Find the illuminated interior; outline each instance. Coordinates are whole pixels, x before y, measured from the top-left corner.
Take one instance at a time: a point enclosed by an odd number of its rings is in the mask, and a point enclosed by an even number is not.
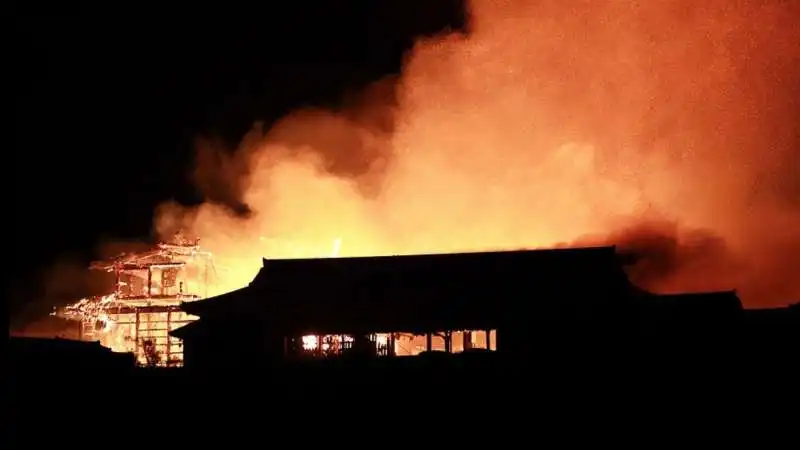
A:
[[[427,335],[417,335],[410,333],[382,333],[372,334],[367,337],[371,347],[378,356],[415,356],[427,351],[437,352],[456,353],[472,350],[496,350],[496,330],[467,330],[463,331],[438,332]],[[335,356],[339,355],[353,347],[355,340],[351,335],[304,335],[299,340],[301,354],[322,357]]]

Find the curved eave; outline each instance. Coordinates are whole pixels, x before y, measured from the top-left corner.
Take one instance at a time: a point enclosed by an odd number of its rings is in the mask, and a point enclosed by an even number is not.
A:
[[[190,336],[199,330],[203,326],[199,323],[199,319],[167,333],[171,336],[183,340]]]
[[[657,301],[661,300],[676,305],[691,305],[698,307],[711,303],[720,306],[724,305],[733,310],[740,311],[744,310],[743,304],[736,290],[727,290],[723,291],[704,291],[666,294],[655,294],[649,297]]]
[[[232,301],[245,297],[248,287],[244,287],[221,295],[201,300],[186,302],[181,302],[180,307],[182,311],[192,315],[201,316],[210,311],[225,307],[229,307]]]

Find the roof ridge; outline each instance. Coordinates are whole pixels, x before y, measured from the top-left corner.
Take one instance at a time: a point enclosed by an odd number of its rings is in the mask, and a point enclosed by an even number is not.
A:
[[[418,258],[422,257],[435,258],[440,258],[464,256],[472,256],[538,254],[571,253],[578,252],[599,252],[604,251],[616,253],[616,245],[607,245],[603,246],[569,247],[552,247],[497,250],[454,252],[428,253],[392,254],[339,257],[295,258],[274,258],[262,257],[262,265],[278,263],[294,263],[316,261],[350,261],[404,259]]]

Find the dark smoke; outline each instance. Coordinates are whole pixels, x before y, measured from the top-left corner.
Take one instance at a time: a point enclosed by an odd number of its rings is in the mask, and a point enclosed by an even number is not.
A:
[[[627,264],[627,273],[634,284],[652,291],[664,293],[671,292],[736,290],[743,299],[763,299],[757,306],[763,307],[781,304],[800,298],[797,281],[800,271],[798,260],[800,253],[800,239],[789,239],[783,236],[753,236],[762,240],[761,252],[749,253],[736,252],[722,238],[711,230],[681,227],[677,222],[657,219],[635,222],[607,236],[588,236],[572,242],[568,246],[584,246],[615,245]]]
[[[644,288],[660,292],[684,290],[708,291],[717,290],[729,290],[737,288],[733,281],[740,278],[746,271],[745,258],[734,253],[722,238],[710,230],[681,228],[676,222],[665,220],[648,220],[630,225],[604,237],[586,237],[573,242],[571,246],[615,245],[618,251],[629,264],[628,273],[632,282]]]
[[[367,197],[377,194],[392,153],[389,141],[395,128],[396,92],[398,80],[394,77],[388,77],[369,86],[359,93],[346,94],[337,111],[308,108],[296,111],[283,118],[267,130],[262,123],[257,122],[235,149],[231,149],[219,138],[198,138],[194,180],[207,202],[225,206],[235,215],[246,218],[253,205],[248,205],[244,197],[247,189],[267,132],[272,146],[273,159],[278,152],[282,158],[301,158],[310,154],[319,159],[319,170],[344,178],[356,180],[359,191]]]
[[[35,276],[33,282],[21,283],[25,290],[18,289],[11,294],[27,300],[25,308],[14,316],[10,322],[10,332],[31,336],[53,336],[73,333],[73,323],[47,316],[54,308],[68,305],[86,297],[107,295],[114,291],[115,277],[112,273],[89,269],[91,262],[78,256],[64,255],[51,265]],[[137,253],[153,249],[153,244],[139,241],[105,240],[94,249],[93,256],[94,260],[106,260],[124,254]]]
[[[195,170],[193,176],[193,181],[206,202],[223,205],[239,216],[246,217],[250,212],[249,206],[242,201],[249,175],[250,165],[248,160],[251,153],[248,149],[249,143],[253,138],[260,139],[263,133],[261,124],[257,123],[245,137],[238,149],[230,149],[222,139],[216,138],[201,137],[196,140]]]

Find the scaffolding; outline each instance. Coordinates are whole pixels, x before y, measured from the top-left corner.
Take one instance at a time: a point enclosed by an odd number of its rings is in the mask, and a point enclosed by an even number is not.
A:
[[[80,335],[83,340],[97,341],[115,351],[133,352],[139,364],[147,366],[176,367],[183,364],[183,346],[180,340],[169,335],[169,332],[197,319],[180,310],[180,303],[197,300],[206,297],[210,277],[216,276],[211,253],[201,251],[198,239],[190,241],[177,234],[172,241],[157,244],[155,248],[145,252],[120,255],[112,260],[95,262],[90,265],[90,269],[113,273],[115,277],[114,291],[108,295],[83,299],[56,312],[59,316],[80,321]]]

